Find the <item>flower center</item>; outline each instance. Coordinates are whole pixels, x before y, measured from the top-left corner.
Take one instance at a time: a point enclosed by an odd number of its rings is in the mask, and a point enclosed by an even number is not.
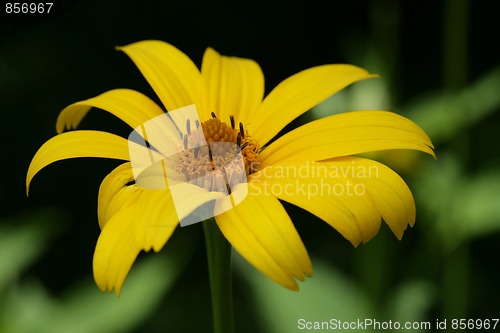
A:
[[[235,121],[233,116],[230,117],[230,123],[222,122],[212,111],[212,119],[205,121],[201,124],[197,121],[195,125],[197,130],[191,131],[191,124],[189,119],[186,123],[186,133],[183,138],[184,150],[181,154],[177,155],[176,170],[185,176],[185,181],[206,189],[210,191],[215,191],[231,193],[231,189],[238,183],[246,182],[247,176],[256,171],[256,166],[259,159],[260,145],[249,134],[240,121],[238,128],[235,127]],[[206,142],[207,146],[199,146],[193,143],[200,142],[200,126]]]

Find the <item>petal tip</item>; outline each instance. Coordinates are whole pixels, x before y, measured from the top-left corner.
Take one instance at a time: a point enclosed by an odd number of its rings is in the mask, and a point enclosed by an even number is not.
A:
[[[29,197],[29,190],[30,184],[30,180],[29,176],[27,176],[26,181],[26,197]]]
[[[300,289],[298,284],[297,284],[295,280],[293,280],[293,284],[290,284],[284,285],[286,288],[292,291],[298,292]]]
[[[114,290],[117,297],[119,298],[121,294],[121,286],[115,286]],[[110,291],[111,293],[111,290]]]

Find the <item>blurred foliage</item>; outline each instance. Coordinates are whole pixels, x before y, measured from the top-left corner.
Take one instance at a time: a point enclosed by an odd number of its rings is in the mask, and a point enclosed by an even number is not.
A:
[[[236,267],[241,270],[243,276],[251,283],[251,292],[258,303],[257,312],[264,322],[267,333],[297,332],[298,321],[302,319],[308,322],[321,322],[333,319],[345,322],[355,322],[359,320],[370,319],[405,322],[420,322],[426,320],[426,315],[433,303],[435,294],[433,285],[427,281],[419,280],[407,280],[387,297],[387,305],[382,307],[366,293],[362,285],[352,280],[345,274],[324,262],[319,258],[312,258],[314,265],[314,280],[308,281],[301,285],[300,292],[292,293],[282,288],[276,288],[274,283],[261,277],[246,261],[235,255]],[[370,332],[380,331],[367,326],[363,331]]]
[[[429,227],[435,234],[435,241],[442,242],[448,251],[462,244],[483,236],[500,231],[500,208],[498,196],[500,192],[500,170],[486,170],[472,177],[466,177],[457,158],[452,155],[443,154],[440,158],[439,166],[433,165],[427,165],[415,188],[418,198],[425,198],[433,196],[434,200],[423,200],[422,206],[436,219]]]
[[[39,258],[44,248],[48,246],[49,241],[56,231],[57,222],[62,218],[56,212],[50,211],[41,211],[31,214],[7,218],[0,220],[0,268],[0,291],[6,290],[9,284],[14,283],[20,272],[28,267]]]
[[[251,266],[239,256],[234,256],[236,267],[241,270],[241,274],[251,282],[251,292],[254,296],[257,303],[256,311],[264,323],[268,333],[293,332],[297,329],[297,320],[302,319],[309,321],[326,321],[333,317],[343,321],[355,321],[359,318],[370,318],[375,308],[366,294],[359,285],[351,281],[339,271],[323,262],[318,258],[312,258],[314,265],[314,279],[300,285],[300,292],[291,292],[283,288],[276,288],[276,284],[268,279],[263,279],[261,275]],[[294,317],[289,316],[294,313]]]
[[[119,297],[100,293],[91,276],[91,258],[98,232],[95,202],[99,182],[114,165],[108,161],[59,162],[43,171],[35,181],[30,199],[25,198],[24,179],[27,166],[36,149],[53,134],[57,113],[68,104],[119,86],[136,89],[156,98],[147,84],[124,55],[113,51],[113,47],[144,39],[164,39],[181,48],[199,64],[204,47],[212,46],[223,53],[257,59],[265,73],[267,91],[284,78],[304,68],[331,62],[354,63],[382,76],[346,88],[292,123],[287,129],[327,115],[361,109],[386,109],[405,115],[423,127],[436,145],[437,161],[416,152],[389,151],[369,155],[398,171],[412,188],[417,206],[417,223],[399,243],[384,225],[375,239],[355,249],[330,228],[310,214],[287,205],[313,260],[314,277],[301,284],[297,294],[274,284],[235,254],[235,308],[237,332],[298,332],[297,322],[301,317],[309,321],[373,319],[399,321],[433,321],[437,319],[498,317],[500,310],[499,264],[500,202],[500,62],[491,45],[498,28],[499,2],[446,1],[426,4],[385,0],[337,2],[330,8],[299,2],[258,2],[241,9],[233,4],[173,1],[60,1],[56,17],[24,26],[3,19],[0,23],[0,86],[3,153],[0,158],[4,177],[0,192],[0,333],[61,332],[210,332],[210,305],[205,255],[199,227],[180,228],[160,254],[139,256]],[[108,116],[91,112],[81,126],[127,134],[128,128]]]
[[[100,293],[91,279],[80,281],[70,288],[60,298],[49,294],[41,283],[32,276],[26,281],[18,281],[18,275],[41,256],[53,237],[59,217],[52,212],[39,212],[35,215],[11,219],[0,231],[0,264],[2,268],[0,279],[0,309],[0,332],[21,333],[46,333],[122,332],[136,327],[151,315],[183,270],[187,261],[193,253],[193,239],[184,239],[181,245],[174,241],[176,252],[168,255],[158,255],[142,260],[134,266],[134,270],[127,278],[127,287],[119,298],[114,295],[104,295]],[[13,226],[12,220],[23,225]],[[60,267],[60,274],[64,274],[64,267]]]
[[[471,84],[457,92],[444,91],[426,96],[420,97],[405,108],[405,113],[424,128],[435,144],[439,144],[444,141],[451,140],[462,133],[464,130],[473,126],[494,112],[498,112],[500,105],[500,95],[497,90],[500,86],[500,66],[493,69]]]

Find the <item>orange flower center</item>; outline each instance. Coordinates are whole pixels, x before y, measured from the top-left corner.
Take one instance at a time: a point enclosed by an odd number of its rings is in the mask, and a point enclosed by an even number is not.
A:
[[[191,125],[189,120],[186,124],[187,133],[184,137],[184,151],[178,155],[176,166],[177,171],[184,175],[186,181],[211,191],[227,191],[231,194],[231,188],[239,183],[245,182],[247,176],[256,171],[256,167],[259,160],[260,147],[257,141],[252,138],[240,122],[239,127],[235,128],[234,116],[230,116],[230,123],[222,122],[212,111],[212,119],[206,120],[201,124],[195,123],[197,129],[201,128],[207,145],[188,150],[191,142],[199,142],[199,138],[193,137],[201,131],[191,131]]]

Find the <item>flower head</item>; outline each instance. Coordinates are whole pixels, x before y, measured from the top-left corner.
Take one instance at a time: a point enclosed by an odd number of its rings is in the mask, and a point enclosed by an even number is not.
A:
[[[392,149],[410,149],[423,151],[434,156],[432,144],[423,130],[410,120],[393,113],[382,111],[358,111],[335,115],[308,123],[272,141],[281,130],[294,119],[349,84],[375,76],[362,69],[351,65],[324,65],[302,71],[284,80],[264,98],[264,77],[258,64],[252,60],[222,56],[210,48],[205,51],[200,72],[188,57],[170,44],[158,41],[142,41],[121,48],[135,63],[161,100],[163,109],[141,93],[126,89],[111,90],[93,98],[70,105],[60,113],[56,126],[59,134],[45,143],[34,156],[28,171],[26,183],[27,189],[35,174],[47,165],[59,160],[78,157],[103,157],[127,161],[107,175],[100,186],[98,198],[98,218],[101,229],[94,256],[94,277],[100,289],[119,292],[132,265],[140,251],[158,251],[164,246],[179,222],[207,203],[211,203],[216,222],[225,237],[242,256],[271,279],[290,289],[298,289],[297,281],[313,274],[308,254],[290,218],[280,202],[285,201],[300,207],[319,217],[338,231],[355,246],[374,237],[383,219],[399,240],[408,225],[412,226],[415,220],[415,206],[411,192],[403,180],[388,167],[375,161],[353,155],[373,151]],[[144,141],[156,142],[146,149],[150,157],[157,161],[167,160],[173,150],[173,164],[166,172],[177,176],[168,178],[168,183],[176,183],[175,193],[170,188],[152,189],[145,185],[148,177],[138,178],[130,161],[133,147],[145,148],[127,139],[105,132],[83,130],[64,132],[65,128],[74,130],[92,107],[112,113],[135,129],[143,128],[148,121],[189,105],[196,106],[198,120],[176,120],[169,116],[165,126],[153,131],[161,137],[154,138],[141,134]],[[180,133],[177,147],[161,138],[171,124]],[[198,144],[189,149],[192,141],[201,139],[209,145],[203,150]],[[224,142],[228,145],[210,145]]]

